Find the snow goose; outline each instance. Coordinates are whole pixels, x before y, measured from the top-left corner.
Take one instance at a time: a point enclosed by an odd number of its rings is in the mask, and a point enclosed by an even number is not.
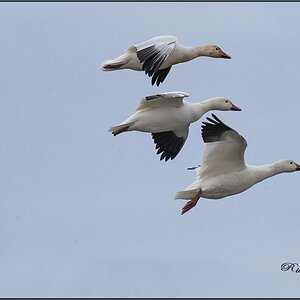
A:
[[[221,97],[212,98],[201,102],[191,103],[184,101],[183,98],[190,96],[183,92],[168,92],[149,96],[142,99],[134,114],[120,124],[109,129],[114,136],[126,131],[138,131],[151,133],[157,150],[157,154],[162,153],[160,159],[166,161],[174,159],[180,151],[184,144],[187,138],[190,124],[195,122],[207,112],[211,110],[227,110],[240,111],[241,109],[235,105],[228,99]]]
[[[186,47],[178,43],[177,37],[173,36],[159,36],[132,46],[126,50],[123,54],[112,60],[105,61],[101,66],[103,71],[111,71],[125,69],[131,69],[137,71],[144,71],[150,77],[152,77],[152,85],[157,84],[157,86],[164,81],[170,70],[173,65],[189,61],[200,56],[204,56],[216,58],[222,58],[231,59],[229,55],[222,51],[220,47],[215,45],[207,45],[191,47]]]
[[[271,164],[255,166],[245,164],[244,159],[244,153],[247,146],[246,140],[233,129],[229,127],[225,124],[212,113],[213,119],[206,117],[212,123],[202,122],[202,136],[205,146],[201,166],[196,168],[197,177],[195,181],[184,190],[176,193],[175,199],[181,199],[190,200],[182,209],[182,215],[196,205],[200,197],[210,199],[218,199],[240,193],[250,188],[255,184],[272,176],[285,172],[292,172],[300,170],[300,165],[291,160],[281,160]]]

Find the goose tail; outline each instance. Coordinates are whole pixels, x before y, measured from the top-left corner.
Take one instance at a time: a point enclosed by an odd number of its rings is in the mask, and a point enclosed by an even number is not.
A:
[[[174,199],[180,199],[189,200],[194,198],[199,193],[199,189],[192,189],[194,190],[190,190],[180,191],[175,194]]]
[[[100,68],[104,71],[112,71],[124,69],[128,63],[128,53],[126,52],[121,55],[115,58],[116,59],[107,60],[103,62]]]
[[[125,123],[127,124],[122,124],[111,127],[108,131],[111,132],[115,136],[123,132],[124,132],[128,131],[129,127],[133,124],[131,123]]]

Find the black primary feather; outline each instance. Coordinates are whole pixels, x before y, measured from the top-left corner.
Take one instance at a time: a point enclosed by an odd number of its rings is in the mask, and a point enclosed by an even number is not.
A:
[[[154,85],[156,81],[156,85],[158,86],[164,81],[171,69],[171,65],[170,67],[160,70],[159,70],[155,73],[154,74],[152,77],[152,85]]]
[[[186,139],[182,137],[181,138],[177,137],[175,133],[171,131],[167,131],[169,132],[152,133],[152,137],[156,146],[157,151],[156,155],[162,153],[160,159],[161,160],[165,159],[165,161],[168,161],[169,159],[173,160],[178,154],[182,148],[184,144]]]
[[[221,137],[224,132],[230,130],[234,130],[222,122],[219,118],[212,114],[213,119],[207,117],[207,120],[211,122],[211,123],[206,122],[202,122],[202,137],[204,142],[207,143],[219,141],[221,141]]]
[[[170,71],[171,67],[160,70],[159,69],[167,58],[172,50],[165,49],[165,47],[166,49],[169,45],[177,43],[175,41],[167,44],[163,49],[159,50],[157,49],[155,45],[153,45],[144,49],[137,51],[137,56],[142,65],[142,70],[150,77],[154,77],[156,78],[152,78],[152,85],[156,83],[158,87],[161,82],[163,82],[166,77]],[[165,54],[161,54],[165,51],[163,50],[166,50]]]

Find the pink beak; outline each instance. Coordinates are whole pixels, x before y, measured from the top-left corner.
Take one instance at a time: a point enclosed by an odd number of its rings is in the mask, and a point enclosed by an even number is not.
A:
[[[232,103],[232,108],[231,106],[230,110],[235,111],[241,111],[242,109],[237,106],[233,104]]]
[[[221,50],[220,52],[221,56],[219,57],[227,59],[231,59],[231,56],[230,56]]]
[[[296,164],[296,171],[300,171],[300,165],[298,164]]]

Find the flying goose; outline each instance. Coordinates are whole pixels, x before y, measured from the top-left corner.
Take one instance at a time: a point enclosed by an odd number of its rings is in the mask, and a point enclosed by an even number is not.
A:
[[[121,55],[114,59],[110,60],[104,61],[101,67],[103,71],[111,71],[125,69],[129,69],[137,71],[143,71],[150,77],[152,77],[152,86],[156,83],[158,87],[164,80],[168,74],[172,66],[176,64],[186,62],[201,56],[230,59],[229,55],[222,51],[220,47],[216,45],[207,45],[191,47],[187,47],[179,44],[177,37],[173,36],[158,36],[130,47]]]
[[[194,103],[190,103],[183,100],[188,94],[184,92],[167,92],[144,97],[141,101],[135,112],[127,119],[118,125],[112,127],[108,130],[115,136],[123,132],[134,131],[146,132],[151,133],[157,150],[157,154],[162,153],[160,159],[166,161],[174,159],[180,151],[184,144],[187,138],[190,124],[197,121],[207,112],[211,110],[220,110],[227,111],[229,110],[238,111],[242,110],[235,105],[228,99],[221,97],[217,97]]]
[[[210,199],[218,199],[237,194],[242,192],[248,189],[257,183],[270,177],[285,172],[292,172],[300,170],[300,165],[291,160],[281,160],[271,164],[256,166],[244,164],[244,153],[247,146],[246,140],[236,131],[225,124],[212,113],[213,119],[206,117],[209,122],[202,122],[202,136],[205,146],[201,166],[196,169],[197,176],[195,181],[182,191],[176,193],[175,199],[180,199],[189,200],[186,205],[182,208],[182,214],[184,214],[196,205],[200,197]]]

